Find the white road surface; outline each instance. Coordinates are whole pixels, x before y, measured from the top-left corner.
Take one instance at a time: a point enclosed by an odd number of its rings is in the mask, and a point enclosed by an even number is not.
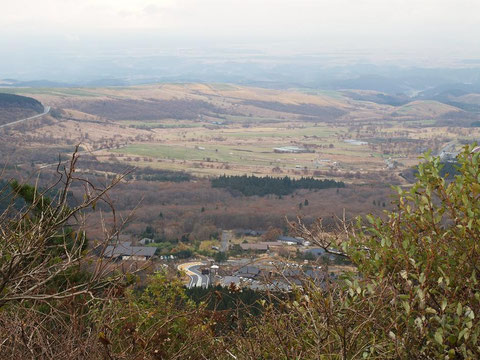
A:
[[[179,270],[185,271],[185,273],[191,278],[187,286],[188,288],[197,287],[208,287],[210,279],[208,275],[201,274],[200,267],[206,265],[199,262],[193,262],[191,263],[185,263],[178,266]]]
[[[30,117],[14,121],[6,124],[0,125],[0,128],[2,128],[16,124],[37,118],[41,117],[49,113],[51,108],[49,107],[51,106],[45,106],[44,104],[44,112],[40,114],[35,115]]]

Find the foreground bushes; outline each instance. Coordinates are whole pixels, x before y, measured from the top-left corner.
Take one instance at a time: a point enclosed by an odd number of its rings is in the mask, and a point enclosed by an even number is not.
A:
[[[181,284],[167,273],[154,275],[145,289],[133,289],[120,279],[111,282],[91,294],[87,291],[58,299],[54,297],[10,300],[0,309],[0,358],[65,359],[71,358],[112,359],[474,359],[480,358],[479,336],[480,288],[479,283],[480,255],[480,182],[479,155],[468,146],[459,157],[459,175],[450,183],[440,175],[441,165],[437,159],[426,156],[426,161],[419,166],[418,183],[406,191],[399,189],[395,202],[397,209],[382,218],[369,217],[352,227],[345,225],[341,234],[326,233],[319,222],[308,228],[300,224],[292,225],[298,233],[330,252],[334,252],[350,260],[358,271],[347,273],[340,279],[333,282],[327,278],[320,284],[304,279],[303,286],[296,288],[288,297],[266,292],[255,307],[255,315],[248,312],[248,306],[241,309],[219,310],[210,304],[220,303],[225,293],[212,291],[205,302],[194,302],[188,298]],[[2,237],[1,241],[7,243],[10,239]],[[229,292],[240,291],[233,286]]]

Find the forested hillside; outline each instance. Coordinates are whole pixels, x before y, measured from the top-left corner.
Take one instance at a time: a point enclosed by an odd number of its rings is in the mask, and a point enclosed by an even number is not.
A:
[[[0,93],[0,125],[20,119],[38,114],[43,112],[43,105],[38,101],[32,98],[28,97],[5,93]]]

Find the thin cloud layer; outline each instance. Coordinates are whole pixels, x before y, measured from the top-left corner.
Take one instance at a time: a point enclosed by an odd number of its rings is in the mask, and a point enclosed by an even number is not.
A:
[[[219,48],[234,49],[239,46],[248,47],[274,54],[317,53],[363,51],[375,55],[403,53],[406,57],[438,59],[457,57],[466,58],[480,57],[480,44],[476,37],[480,30],[478,15],[480,11],[480,1],[471,0],[236,0],[17,0],[3,2],[0,14],[1,25],[0,44],[18,44],[22,44],[23,48],[39,46],[41,52],[45,52],[44,48],[52,49],[78,46],[77,50],[89,47],[93,41],[112,48],[123,49],[132,48],[132,44],[141,44],[141,49],[165,46],[158,39],[171,39],[171,43],[180,47],[203,47],[207,44]]]

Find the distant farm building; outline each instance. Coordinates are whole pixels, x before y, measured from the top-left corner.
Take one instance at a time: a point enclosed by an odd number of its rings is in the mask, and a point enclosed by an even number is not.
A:
[[[251,250],[254,251],[267,251],[269,250],[269,246],[267,244],[263,243],[264,244],[260,243],[255,244],[241,243],[240,246],[242,250],[247,251]]]
[[[387,169],[392,170],[397,168],[399,164],[398,163],[396,160],[389,158],[390,159],[386,159],[385,162]]]
[[[284,243],[288,245],[309,245],[309,242],[304,240],[303,238],[298,237],[280,236],[279,236],[277,240],[278,241]]]
[[[280,247],[287,245],[285,242],[279,241],[263,241],[261,242],[255,243],[249,244],[251,243],[246,243],[240,244],[241,249],[245,251],[267,251]]]
[[[338,255],[330,253],[328,253],[322,248],[310,248],[312,249],[307,249],[304,253],[306,254],[310,254],[316,258],[322,257],[326,257],[330,259],[331,260],[335,260]],[[335,253],[335,250],[331,249],[328,250]]]
[[[452,141],[446,145],[442,148],[439,154],[440,160],[443,162],[455,162],[457,157],[459,153],[456,149],[456,143]]]
[[[314,151],[305,148],[295,146],[286,146],[282,147],[278,147],[273,149],[275,153],[309,153]]]
[[[258,267],[254,266],[244,266],[234,273],[234,276],[236,276],[244,278],[252,278],[252,279],[256,277],[260,274],[260,270]]]
[[[144,245],[145,245],[155,242],[152,239],[148,238],[142,238],[139,242],[139,244]]]
[[[346,143],[347,143],[358,146],[364,145],[368,145],[368,142],[358,140],[354,139],[347,139],[343,141]]]
[[[285,245],[286,244],[280,241],[267,241],[265,242],[261,242],[258,244],[264,244],[268,246],[269,247],[269,251],[272,247],[281,247]]]
[[[141,246],[131,246],[131,242],[123,242],[121,243],[107,246],[103,254],[103,257],[112,259],[117,261],[122,260],[147,261],[155,255],[157,248],[153,247]]]
[[[444,162],[455,162],[457,157],[459,153],[458,152],[454,152],[442,151],[439,156],[441,161]]]

